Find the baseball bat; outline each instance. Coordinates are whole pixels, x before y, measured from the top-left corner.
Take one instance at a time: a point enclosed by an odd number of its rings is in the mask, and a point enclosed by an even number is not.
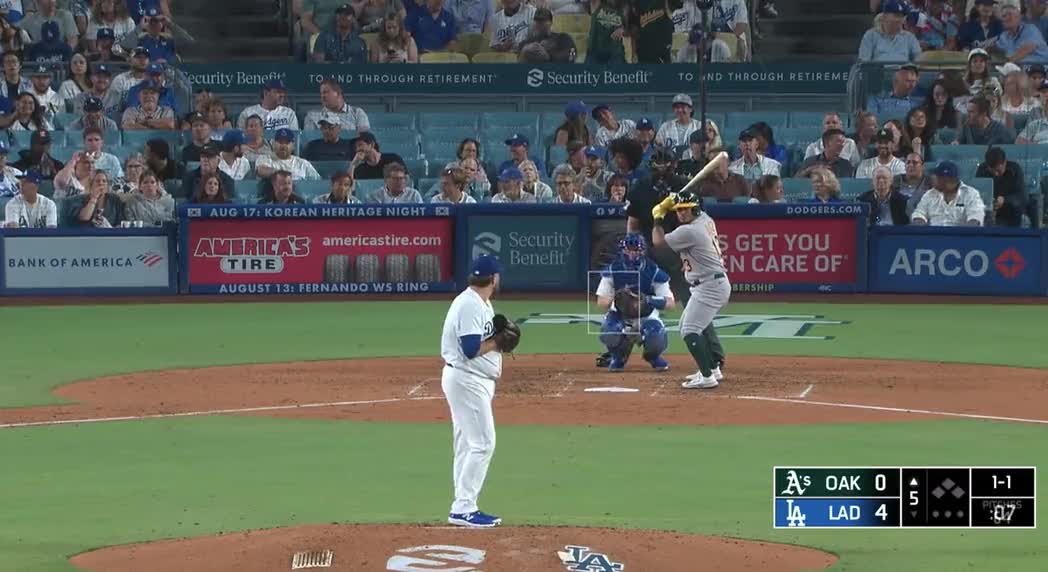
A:
[[[722,150],[698,172],[691,179],[679,192],[688,191],[695,187],[697,192],[697,187],[701,181],[711,175],[722,164],[727,164],[729,160],[728,154]]]

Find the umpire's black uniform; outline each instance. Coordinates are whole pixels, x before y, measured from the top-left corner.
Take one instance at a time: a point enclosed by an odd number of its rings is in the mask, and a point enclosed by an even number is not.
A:
[[[643,234],[648,242],[651,255],[662,269],[670,275],[670,286],[675,298],[682,304],[686,303],[690,295],[690,287],[684,279],[679,256],[670,247],[652,248],[652,232],[654,224],[652,209],[672,192],[680,191],[688,181],[678,176],[671,169],[664,173],[653,170],[651,175],[636,182],[628,193],[627,215],[638,220]],[[663,219],[662,226],[668,234],[679,225],[676,215],[671,212]]]

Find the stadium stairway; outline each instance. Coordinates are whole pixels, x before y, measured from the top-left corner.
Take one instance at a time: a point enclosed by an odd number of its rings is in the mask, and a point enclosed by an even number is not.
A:
[[[286,22],[281,13],[281,2],[276,0],[180,0],[173,3],[174,19],[195,37],[196,42],[189,44],[179,44],[179,51],[184,61],[197,62],[208,61],[213,62],[228,59],[270,61],[288,59],[289,46]]]
[[[760,26],[763,38],[759,43],[758,53],[755,59],[782,60],[819,60],[854,61],[862,36],[871,25],[872,20],[868,0],[775,0],[779,16],[775,19],[761,19]]]

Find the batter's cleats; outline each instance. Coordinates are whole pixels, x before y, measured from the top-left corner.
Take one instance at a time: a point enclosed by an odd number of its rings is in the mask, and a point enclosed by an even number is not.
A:
[[[608,372],[622,372],[625,368],[627,362],[623,359],[613,356],[608,366]]]
[[[717,367],[713,369],[712,369],[711,373],[713,378],[717,380],[718,382],[723,380],[724,376],[720,368],[721,367]]]
[[[609,366],[611,362],[612,356],[611,352],[605,352],[596,357],[596,366],[599,368],[605,368]]]
[[[670,366],[666,360],[660,357],[657,357],[652,360],[645,360],[651,365],[653,369],[660,372],[669,370]]]
[[[449,513],[448,522],[452,525],[475,528],[492,528],[501,525],[501,518],[491,515],[486,514],[478,510],[471,513],[459,514],[461,513]]]
[[[715,378],[711,376],[707,378],[701,375],[701,372],[697,377],[691,378],[682,383],[682,387],[688,389],[709,389],[717,387],[719,383]]]

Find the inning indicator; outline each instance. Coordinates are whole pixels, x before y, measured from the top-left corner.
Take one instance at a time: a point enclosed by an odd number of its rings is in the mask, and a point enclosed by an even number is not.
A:
[[[775,528],[888,528],[905,527],[928,528],[1036,528],[1036,467],[775,467],[773,471],[773,519]]]

